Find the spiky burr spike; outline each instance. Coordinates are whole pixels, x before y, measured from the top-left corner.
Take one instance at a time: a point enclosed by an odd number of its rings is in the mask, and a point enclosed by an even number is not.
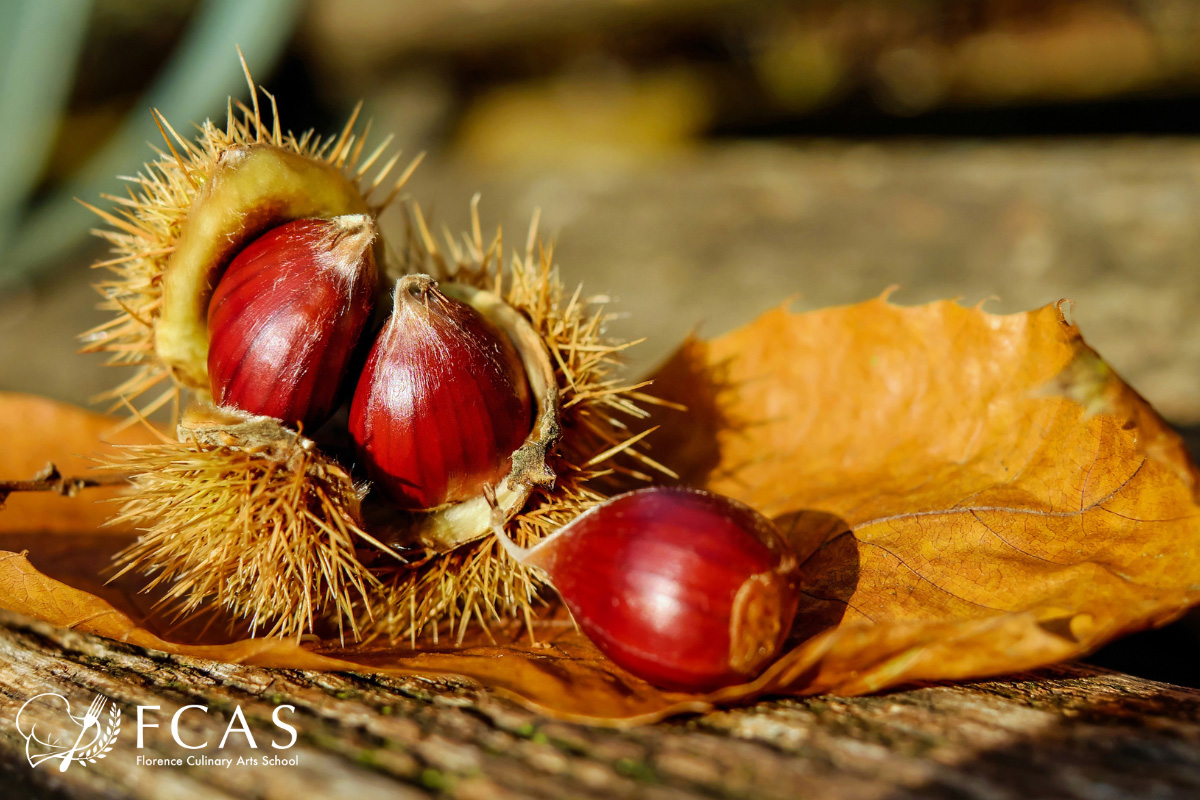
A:
[[[385,548],[361,529],[357,519],[359,492],[344,469],[320,452],[311,441],[265,417],[230,424],[187,418],[179,430],[185,441],[127,448],[120,460],[106,465],[129,475],[133,491],[111,524],[129,524],[143,530],[138,539],[114,558],[120,574],[131,570],[153,576],[147,588],[164,587],[165,599],[180,616],[196,612],[209,602],[247,621],[251,633],[297,637],[328,617],[357,639],[361,605],[380,584],[357,559],[356,547]]]

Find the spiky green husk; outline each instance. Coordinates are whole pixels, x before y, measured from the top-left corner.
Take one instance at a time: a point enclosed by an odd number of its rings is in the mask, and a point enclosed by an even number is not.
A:
[[[418,207],[411,205],[403,269],[488,289],[527,317],[545,343],[553,359],[562,408],[562,440],[546,462],[558,477],[554,488],[536,488],[523,511],[507,523],[506,529],[517,544],[531,546],[610,494],[618,479],[651,480],[651,473],[674,474],[637,448],[649,429],[634,435],[629,422],[649,417],[644,406],[662,403],[643,391],[649,382],[629,384],[614,376],[623,351],[637,342],[615,342],[604,335],[604,324],[612,318],[603,299],[584,299],[579,288],[569,294],[553,261],[553,250],[537,245],[535,217],[524,253],[514,254],[507,270],[503,269],[503,241],[500,233],[485,247],[476,207],[472,207],[472,232],[459,241],[448,238],[441,246],[430,234]],[[544,582],[537,574],[509,558],[492,535],[445,554],[381,572],[382,587],[367,610],[373,621],[362,620],[364,632],[417,643],[418,638],[462,637],[472,621],[486,627],[514,619],[530,621],[543,597]]]
[[[355,638],[364,594],[377,582],[355,557],[354,546],[375,543],[358,525],[356,491],[345,471],[313,449],[281,460],[250,447],[186,442],[129,448],[118,467],[131,476],[131,497],[116,519],[145,529],[139,540],[117,557],[119,568],[153,574],[152,586],[162,586],[176,611],[187,615],[212,601],[247,621],[251,631],[288,636],[311,630],[324,618],[335,619],[339,632],[347,625]],[[332,167],[358,188],[372,216],[391,204],[416,165],[415,160],[389,188],[383,185],[398,163],[399,153],[384,159],[391,136],[370,151],[365,150],[370,124],[357,132],[358,108],[338,135],[322,139],[311,131],[298,135],[283,132],[273,97],[263,90],[271,105],[270,125],[264,123],[257,91],[247,71],[253,104],[229,103],[224,129],[206,120],[194,142],[181,137],[160,114],[154,114],[167,148],[130,179],[127,197],[104,196],[116,205],[111,212],[88,206],[110,226],[95,233],[113,246],[113,257],[93,265],[112,274],[95,286],[104,299],[99,306],[116,316],[82,335],[84,352],[106,353],[109,365],[134,367],[135,374],[99,398],[131,409],[130,422],[145,418],[164,406],[173,406],[173,420],[181,416],[183,387],[155,351],[156,327],[163,306],[163,279],[194,201],[228,151],[250,145],[269,145]]]
[[[138,539],[114,558],[120,574],[132,569],[152,576],[147,588],[165,587],[165,600],[178,615],[190,614],[211,603],[246,621],[251,634],[290,636],[312,631],[318,621],[328,618],[357,638],[361,604],[380,584],[355,555],[355,547],[367,538],[354,517],[360,494],[345,471],[321,454],[304,438],[280,428],[280,440],[267,447],[231,435],[226,446],[198,440],[129,447],[123,460],[107,465],[131,473],[132,492],[111,524],[132,525],[142,531]]]
[[[373,574],[356,558],[355,545],[379,545],[360,525],[357,490],[343,468],[311,447],[289,452],[286,457],[234,441],[165,443],[130,449],[120,468],[131,474],[132,493],[116,521],[142,527],[143,535],[117,558],[120,569],[149,573],[181,614],[213,603],[246,620],[252,633],[298,635],[330,617],[353,634],[411,640],[450,632],[460,637],[472,622],[483,625],[531,618],[543,587],[538,577],[506,556],[491,535],[438,557],[431,554],[403,567],[388,557],[377,557]],[[651,472],[672,473],[636,448],[645,432],[634,435],[629,423],[647,417],[644,407],[658,402],[642,391],[646,384],[628,384],[614,376],[622,351],[633,343],[611,342],[602,331],[610,316],[601,300],[567,292],[549,250],[536,247],[536,219],[525,249],[504,269],[501,236],[485,245],[475,208],[471,234],[438,246],[414,205],[399,271],[427,273],[492,291],[528,318],[552,356],[562,409],[562,440],[547,462],[558,477],[553,489],[537,488],[523,510],[507,526],[514,541],[530,546],[610,494],[618,479],[649,480]],[[267,143],[335,166],[371,198],[398,161],[393,156],[369,182],[364,177],[380,158],[389,141],[364,156],[366,133],[354,134],[357,112],[336,138],[282,134],[276,113],[269,129],[263,123],[252,84],[253,107],[230,107],[224,130],[206,121],[196,142],[188,142],[157,116],[168,149],[133,179],[128,197],[113,197],[115,212],[95,211],[113,227],[97,232],[114,246],[115,257],[95,265],[114,274],[97,287],[114,319],[84,335],[86,351],[108,353],[110,364],[136,367],[135,375],[104,396],[130,405],[142,398],[141,416],[173,403],[178,417],[182,388],[155,352],[155,326],[162,304],[162,280],[191,204],[224,152],[244,144]],[[373,214],[390,204],[417,162],[413,163],[381,200],[367,202]]]
[[[113,409],[125,403],[141,403],[140,414],[148,416],[164,406],[173,405],[177,419],[181,408],[181,386],[155,352],[155,327],[163,301],[163,279],[192,203],[224,154],[235,147],[264,143],[331,165],[359,188],[373,217],[392,203],[418,161],[412,162],[391,187],[375,196],[398,163],[399,152],[389,157],[369,179],[367,175],[380,162],[391,143],[390,135],[370,152],[365,151],[370,124],[357,133],[358,107],[338,136],[323,138],[310,131],[300,135],[282,131],[274,98],[263,90],[273,110],[270,126],[263,122],[256,89],[247,71],[253,106],[230,102],[224,129],[206,119],[193,142],[179,135],[165,118],[155,111],[155,118],[167,147],[136,176],[128,177],[128,196],[103,195],[116,206],[111,212],[83,203],[112,227],[94,231],[112,246],[113,257],[92,265],[112,274],[95,285],[103,299],[98,307],[115,315],[111,320],[82,334],[83,352],[107,353],[109,365],[136,368],[132,376],[96,399],[115,401]]]

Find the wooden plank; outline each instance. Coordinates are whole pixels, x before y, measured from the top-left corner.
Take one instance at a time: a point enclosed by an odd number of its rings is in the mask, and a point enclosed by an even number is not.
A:
[[[598,729],[552,721],[464,683],[259,669],[171,656],[65,631],[5,611],[0,614],[0,796],[180,798],[223,797],[408,797],[434,791],[450,797],[731,797],[855,799],[952,798],[1194,798],[1200,795],[1200,692],[1071,664],[1027,675],[960,686],[928,686],[874,697],[781,699],[630,730]],[[121,707],[123,726],[111,753],[92,765],[30,769],[13,720],[26,700],[45,691],[71,697],[77,714],[98,691]],[[160,758],[295,757],[297,765],[224,765],[138,766],[138,756]],[[271,741],[288,742],[286,732],[272,724],[272,713],[283,703],[296,707],[280,716],[298,730],[297,744],[285,752],[271,750]],[[259,747],[251,750],[244,734],[232,733],[223,749],[216,747],[239,706]],[[209,748],[189,752],[171,741],[170,715],[190,704],[207,706],[181,715],[180,739]],[[136,705],[160,707],[145,714],[160,727],[146,729],[144,750],[137,747]]]

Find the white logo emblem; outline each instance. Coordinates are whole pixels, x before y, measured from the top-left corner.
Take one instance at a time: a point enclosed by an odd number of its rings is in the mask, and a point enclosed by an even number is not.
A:
[[[23,705],[17,715],[17,730],[26,741],[26,754],[31,768],[61,758],[58,770],[64,773],[73,761],[86,765],[104,757],[111,749],[120,729],[120,708],[98,693],[82,716],[72,715],[70,703],[64,696],[54,693],[44,693],[31,698]],[[47,707],[62,706],[61,724],[55,728],[48,728],[46,724],[35,721],[33,711],[26,715],[27,708],[36,701]],[[107,720],[102,721],[106,707],[108,707]]]

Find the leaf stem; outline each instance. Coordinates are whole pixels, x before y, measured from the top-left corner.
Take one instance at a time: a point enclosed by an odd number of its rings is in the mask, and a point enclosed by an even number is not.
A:
[[[84,489],[104,486],[119,485],[127,482],[128,477],[122,474],[104,475],[92,478],[74,477],[64,477],[54,463],[50,462],[30,480],[0,481],[0,507],[11,493],[20,492],[52,491],[66,497],[73,497]]]

